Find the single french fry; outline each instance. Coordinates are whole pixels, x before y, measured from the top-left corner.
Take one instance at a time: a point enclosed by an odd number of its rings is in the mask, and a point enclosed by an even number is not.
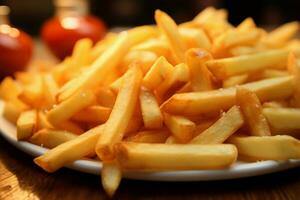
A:
[[[195,123],[190,120],[189,119],[182,116],[177,116],[164,113],[164,121],[166,125],[176,139],[178,139],[178,141],[185,143],[191,140],[194,134],[196,127]]]
[[[174,69],[174,67],[164,58],[166,57],[159,57],[149,70],[145,75],[143,79],[143,86],[147,87],[150,91],[151,90],[155,89],[158,85],[162,83],[165,77],[169,75]]]
[[[65,121],[53,127],[57,129],[66,131],[71,132],[75,134],[79,135],[83,133],[84,133],[84,131],[80,125],[69,120]]]
[[[36,74],[32,74],[31,80],[29,84],[25,85],[24,85],[22,93],[19,94],[18,97],[21,100],[26,103],[26,104],[36,108],[38,107],[42,107],[44,102],[43,86],[42,75],[39,73],[34,73]]]
[[[242,75],[238,75],[230,77],[224,80],[223,81],[223,87],[226,88],[227,88],[243,84],[248,80],[249,75],[247,74],[240,74]]]
[[[230,144],[205,145],[191,144],[153,144],[139,143],[123,142],[116,145],[115,148],[117,158],[122,168],[133,170],[137,169],[140,170],[143,165],[142,169],[147,171],[152,170],[189,170],[210,169],[214,169],[227,167],[236,161],[237,155],[237,150],[235,146]]]
[[[141,51],[145,51],[150,52],[148,51],[155,53],[157,55],[163,56],[165,57],[169,55],[169,51],[168,43],[163,41],[163,40],[157,38],[153,38],[144,42],[132,47],[132,50]]]
[[[249,17],[245,19],[237,26],[237,30],[242,31],[246,30],[250,30],[256,28],[256,25],[254,21],[251,17]]]
[[[66,165],[74,161],[82,158],[95,151],[95,147],[100,134],[102,134],[104,125],[101,125],[89,130],[81,135],[54,148],[48,151],[44,154],[34,159],[35,163],[46,171],[49,172],[53,172]]]
[[[171,48],[172,53],[173,53],[177,63],[180,63],[184,61],[184,53],[186,49],[186,48],[185,44],[180,35],[177,25],[172,18],[165,13],[159,10],[155,10],[155,20],[159,28],[165,36],[167,39]]]
[[[23,111],[22,108],[20,108],[12,103],[10,102],[5,102],[3,107],[3,111],[2,116],[7,120],[14,124],[16,124],[18,119],[20,115]]]
[[[155,90],[157,95],[162,99],[166,99],[168,98],[178,90],[181,88],[189,81],[190,77],[190,70],[188,66],[184,63],[182,63],[175,66],[173,71],[171,72],[173,73],[168,74],[165,79]]]
[[[219,59],[209,61],[206,63],[209,69],[217,78],[221,79],[225,79],[231,76],[246,73],[248,73],[269,68],[278,68],[278,66],[285,66],[287,61],[288,51],[286,50],[272,50],[259,53],[229,58]]]
[[[269,136],[272,134],[271,133],[267,120],[263,114],[261,104],[256,94],[253,92],[249,90],[242,87],[237,87],[236,96],[236,100],[238,105],[239,105],[244,117],[246,123],[250,131],[250,134],[254,136]]]
[[[103,166],[101,172],[101,179],[102,185],[106,193],[107,193],[109,197],[112,197],[116,191],[120,184],[122,178],[122,174],[121,169],[119,165],[116,161],[105,161],[104,163],[103,161]]]
[[[206,8],[199,13],[196,17],[194,17],[193,21],[194,21],[201,24],[202,23],[203,23],[213,16],[215,15],[217,10],[213,7],[208,7]]]
[[[264,41],[265,43],[271,46],[280,46],[289,40],[294,36],[296,35],[299,30],[299,23],[297,22],[290,22],[281,26],[270,32],[267,36]]]
[[[112,108],[95,105],[96,106],[91,106],[84,109],[76,113],[72,116],[72,120],[80,122],[89,122],[94,123],[101,124],[107,121],[111,112],[111,109]]]
[[[35,110],[29,110],[21,113],[18,119],[16,124],[17,128],[17,132],[16,136],[18,140],[28,139],[36,130],[37,126],[37,111]]]
[[[101,40],[100,40],[95,44],[90,53],[90,57],[91,61],[92,61],[96,60],[99,56],[113,44],[117,38],[117,33],[110,32],[105,35],[105,37]]]
[[[222,143],[239,129],[244,124],[244,120],[242,114],[240,110],[237,106],[233,106],[231,109],[226,112],[223,116],[207,129],[191,140],[190,143],[195,144],[220,144]]]
[[[213,88],[213,82],[212,84],[211,76],[212,76],[210,72],[207,68],[205,64],[208,61],[212,59],[212,57],[210,53],[204,50],[200,49],[190,49],[186,52],[185,56],[186,62],[189,68],[190,68],[191,82],[191,86],[192,84],[193,91],[199,91],[212,90]]]
[[[118,65],[125,54],[126,54],[129,47],[129,43],[128,36],[127,32],[121,32],[115,42],[100,56],[94,61],[88,69],[86,73],[73,79],[64,87],[60,88],[57,97],[58,102],[65,100],[77,92],[82,90],[91,89],[101,84],[101,82],[106,76],[113,69]]]
[[[200,92],[184,93],[174,94],[172,97],[162,104],[161,109],[166,112],[179,115],[197,115],[202,113],[217,112],[222,109],[227,109],[234,105],[235,101],[235,96],[236,88],[227,88],[225,89],[221,89],[210,91],[204,92]],[[286,77],[283,77],[263,80],[242,85],[240,85],[256,93],[261,102],[275,100],[280,99],[284,99],[291,96],[294,90],[294,78],[290,76]]]
[[[139,97],[141,110],[144,124],[145,127],[151,129],[157,129],[162,127],[163,125],[163,117],[161,112],[157,101],[154,95],[150,91],[145,88],[141,88]]]
[[[3,79],[0,86],[0,97],[5,101],[9,102],[15,106],[19,108],[17,109],[24,110],[28,108],[28,107],[25,103],[21,101],[18,97],[22,92],[23,91],[20,84],[14,80],[10,77],[7,77]]]
[[[154,63],[157,59],[158,58],[156,54],[150,51],[130,51],[124,58],[118,70],[120,70],[122,74],[128,70],[128,68],[132,62],[139,62],[142,67],[142,70],[145,75],[149,69]]]
[[[142,73],[138,65],[130,67],[128,74],[124,78],[123,84],[119,91],[116,101],[109,118],[105,124],[104,131],[103,129],[104,134],[99,138],[96,148],[96,152],[99,157],[104,161],[108,160],[112,160],[114,158],[113,147],[114,144],[122,140],[125,131],[132,116],[138,99],[139,91],[141,84],[142,77]]]
[[[287,76],[290,74],[287,71],[274,69],[267,69],[263,71],[261,75],[262,80],[263,79],[271,78],[280,77]]]
[[[49,108],[55,104],[55,96],[59,88],[58,84],[56,82],[51,74],[46,74],[42,76],[42,80],[44,96],[44,100],[47,108]]]
[[[284,135],[277,136],[232,136],[228,141],[236,146],[238,150],[239,158],[249,161],[272,160],[277,160],[300,159],[300,141],[290,136]]]
[[[210,40],[209,38],[203,30],[198,28],[179,28],[179,32],[185,43],[188,49],[191,48],[202,48],[206,50],[210,50],[212,45]]]
[[[236,57],[239,56],[253,54],[260,52],[261,52],[263,51],[257,48],[257,47],[241,46],[236,46],[238,47],[234,47],[230,49],[229,50],[230,53],[229,54]]]
[[[161,129],[163,130],[156,130],[142,131],[137,133],[136,135],[126,138],[126,141],[130,142],[147,143],[164,143],[169,136],[170,134],[168,130],[167,130]]]
[[[130,46],[133,46],[142,42],[146,41],[147,39],[156,37],[158,34],[157,28],[155,26],[145,25],[144,26],[140,26],[133,28],[129,30],[128,31],[128,38]]]
[[[116,98],[116,94],[108,87],[100,87],[95,90],[95,92],[96,98],[98,103],[102,106],[112,108],[115,102]]]
[[[77,135],[67,131],[56,130],[46,129],[42,129],[37,132],[30,138],[29,139],[30,142],[34,144],[39,145],[43,147],[49,148],[53,148],[61,144],[76,138],[77,137],[79,137]]]
[[[276,129],[291,130],[295,130],[300,129],[300,122],[299,124],[300,116],[300,109],[296,108],[263,108],[263,113],[267,119],[271,127]]]
[[[129,121],[124,133],[126,135],[124,136],[129,136],[136,133],[143,125],[143,121],[142,116],[134,114]],[[137,106],[136,107],[137,109]]]
[[[235,30],[230,30],[222,34],[214,40],[214,42],[212,48],[213,55],[219,57],[219,55],[224,55],[228,54],[228,49],[229,49],[236,46],[251,46],[257,43],[260,39],[262,35],[261,31],[258,29],[247,30],[243,30],[233,29]]]
[[[291,102],[290,102],[293,107],[300,107],[300,67],[294,54],[292,53],[290,53],[288,57],[288,61],[287,68],[289,72],[289,73],[293,75],[295,79],[295,88]]]
[[[95,96],[92,91],[87,90],[89,91],[80,92],[74,95],[65,101],[55,106],[48,112],[47,113],[47,118],[49,122],[55,126],[69,119],[76,113],[79,111],[95,102]]]

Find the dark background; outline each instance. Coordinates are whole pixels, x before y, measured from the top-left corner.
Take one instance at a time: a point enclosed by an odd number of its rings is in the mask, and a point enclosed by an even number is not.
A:
[[[300,19],[300,0],[212,0],[90,0],[91,13],[102,18],[106,22],[109,27],[122,26],[132,26],[144,24],[150,24],[154,23],[153,15],[154,10],[158,8],[165,11],[173,17],[178,22],[186,21],[191,19],[201,10],[208,6],[214,6],[218,8],[226,8],[229,12],[229,21],[235,25],[248,16],[252,16],[259,25],[264,26],[266,25],[271,26],[280,24],[288,21]],[[54,12],[54,8],[51,0],[0,0],[0,4],[11,6],[11,21],[14,25],[23,29],[33,35],[37,35],[42,24],[46,19],[52,16]]]

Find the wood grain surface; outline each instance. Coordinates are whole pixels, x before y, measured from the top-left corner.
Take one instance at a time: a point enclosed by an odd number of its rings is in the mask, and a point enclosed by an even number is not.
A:
[[[295,200],[300,199],[300,167],[287,171],[256,177],[232,180],[228,181],[194,182],[176,183],[123,180],[117,193],[114,199],[135,199],[148,200],[153,199],[157,200],[170,199],[185,199],[192,200],[197,199],[220,200],[234,200],[238,199],[255,200],[269,200],[290,199]],[[84,199],[91,200],[108,199],[101,186],[99,177],[66,169],[59,170],[58,172],[51,174],[44,172],[32,162],[32,158],[24,153],[16,149],[8,143],[0,136],[0,200],[26,200],[26,199],[59,200],[63,199],[70,200],[79,200]]]

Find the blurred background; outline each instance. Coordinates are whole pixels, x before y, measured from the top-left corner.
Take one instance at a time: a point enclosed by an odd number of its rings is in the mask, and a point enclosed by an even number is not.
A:
[[[300,1],[294,0],[251,0],[246,1],[236,0],[90,0],[90,10],[92,14],[101,17],[109,27],[130,26],[134,26],[144,24],[153,24],[154,22],[153,16],[154,10],[158,8],[165,11],[173,17],[178,23],[181,22],[192,19],[198,12],[208,6],[214,6],[218,8],[226,8],[229,12],[229,21],[235,25],[242,21],[246,17],[251,16],[261,26],[274,26],[292,20],[300,20],[298,8],[300,8]],[[10,6],[11,10],[11,15],[10,17],[12,24],[24,30],[32,35],[37,35],[43,22],[54,14],[53,2],[50,0],[0,0],[0,4]]]

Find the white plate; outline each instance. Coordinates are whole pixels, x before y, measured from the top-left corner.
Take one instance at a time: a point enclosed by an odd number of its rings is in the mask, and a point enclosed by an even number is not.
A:
[[[251,163],[242,162],[238,162],[229,168],[225,169],[217,170],[205,170],[183,171],[152,172],[138,172],[134,171],[124,173],[124,178],[144,180],[159,181],[198,181],[219,180],[230,179],[254,176],[275,172],[295,167],[300,166],[300,160],[290,160],[282,162],[272,161],[266,161]],[[48,149],[23,141],[17,141],[15,136],[16,130],[15,126],[6,120],[2,117],[3,107],[3,103],[0,99],[0,132],[5,139],[17,148],[32,156],[38,156],[44,153]],[[79,171],[87,173],[94,174],[98,175],[100,173],[102,166],[101,162],[90,160],[77,160],[66,167]]]

